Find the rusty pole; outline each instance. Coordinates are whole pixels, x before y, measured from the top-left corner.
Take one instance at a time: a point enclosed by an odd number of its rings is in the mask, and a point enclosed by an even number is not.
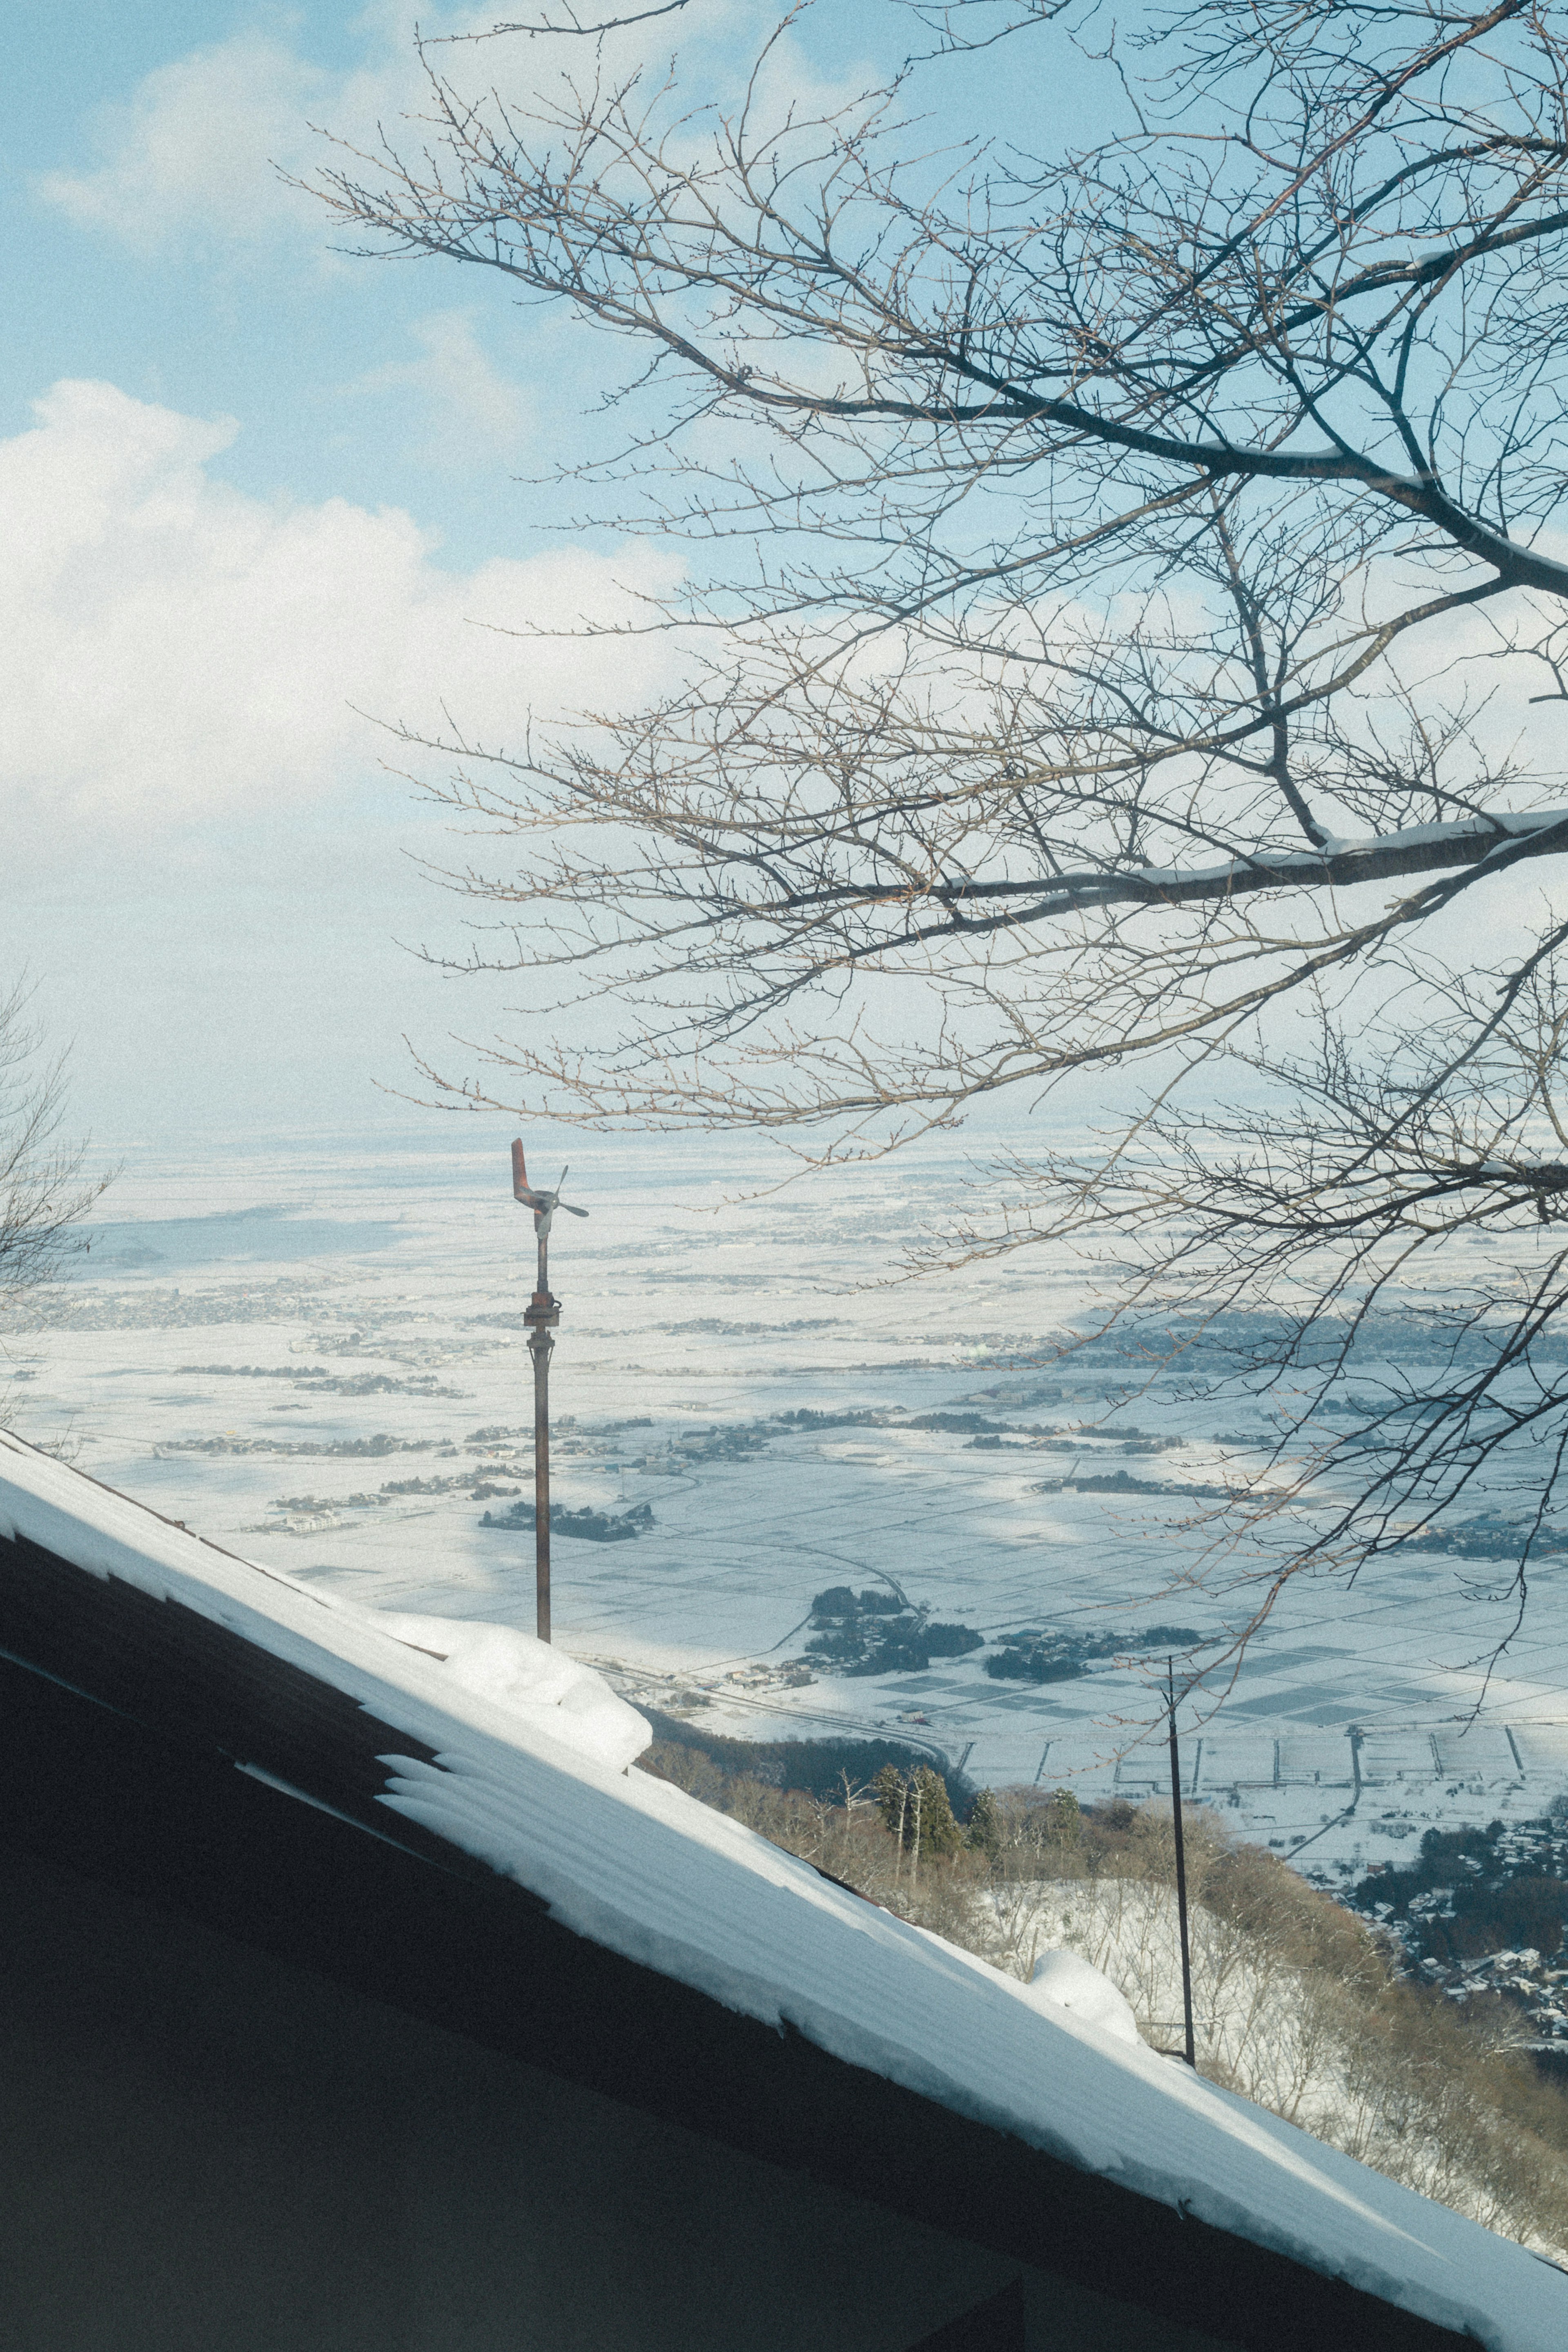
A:
[[[559,1303],[549,1290],[548,1242],[554,1213],[561,1207],[570,1215],[586,1218],[589,1211],[562,1202],[559,1194],[567,1171],[553,1191],[532,1185],[528,1177],[521,1139],[511,1146],[513,1197],[533,1212],[538,1247],[536,1288],[524,1318],[534,1368],[536,1560],[537,1629],[538,1639],[549,1643],[551,1637],[549,1383],[549,1365],[559,1317]]]
[[[548,1240],[559,1191],[548,1192],[528,1183],[521,1139],[511,1146],[514,1198],[533,1211],[537,1242],[537,1286],[524,1318],[534,1372],[534,1444],[536,1535],[536,1623],[538,1638],[548,1643],[551,1638],[549,1378],[549,1365],[559,1317],[559,1303],[549,1290]]]
[[[525,1318],[534,1375],[534,1445],[536,1532],[536,1609],[538,1639],[548,1643],[551,1637],[549,1377],[549,1366],[559,1318],[559,1304],[549,1292],[548,1277],[548,1217],[536,1216],[538,1263],[536,1289]]]
[[[1196,2059],[1187,1901],[1174,1666],[1174,1658],[1167,1660],[1168,1728],[1184,2022],[1185,2063],[1196,2070]]]

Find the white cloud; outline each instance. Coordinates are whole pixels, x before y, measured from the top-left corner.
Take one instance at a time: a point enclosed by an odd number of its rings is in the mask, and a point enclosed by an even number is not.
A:
[[[246,31],[224,43],[198,49],[146,75],[128,100],[99,110],[95,128],[103,161],[91,170],[42,174],[37,193],[75,220],[147,250],[179,234],[214,235],[251,243],[273,234],[282,219],[308,208],[283,183],[276,167],[298,164],[309,136],[307,121],[318,108],[331,108],[340,94],[339,79],[313,67],[280,40]]]
[[[517,741],[528,714],[637,698],[655,688],[672,656],[666,639],[530,644],[494,632],[533,625],[559,627],[629,614],[628,594],[672,583],[677,567],[666,552],[633,546],[612,557],[569,550],[455,574],[434,561],[432,541],[406,513],[330,499],[317,505],[270,503],[235,489],[208,470],[239,429],[141,403],[105,383],[61,382],[37,406],[37,426],[0,445],[0,502],[7,516],[8,561],[0,583],[6,717],[0,791],[17,814],[140,830],[225,811],[237,814],[324,797],[384,756],[386,741],[356,710],[439,730],[444,703],[472,739]]]
[[[424,402],[430,428],[417,455],[425,464],[448,471],[464,471],[481,455],[486,466],[516,460],[534,424],[535,404],[524,389],[496,367],[479,343],[471,310],[453,310],[432,313],[413,322],[411,332],[422,354],[415,360],[390,362],[363,373],[344,388],[350,396],[411,390]]]
[[[242,247],[301,231],[319,247],[324,243],[321,210],[281,175],[308,176],[332,159],[313,124],[364,152],[374,152],[384,131],[393,144],[417,151],[424,136],[417,119],[429,111],[428,85],[413,37],[422,30],[434,70],[481,103],[498,89],[517,119],[538,99],[559,100],[563,73],[613,82],[647,62],[660,79],[672,51],[679,48],[682,107],[747,92],[758,47],[777,24],[776,0],[695,0],[680,16],[644,26],[632,25],[601,41],[465,38],[497,23],[496,5],[461,7],[447,15],[414,0],[371,0],[359,20],[365,47],[348,69],[323,68],[277,37],[251,30],[199,48],[147,74],[127,99],[98,109],[92,122],[100,160],[89,168],[40,174],[37,194],[79,223],[146,252],[176,239],[222,238]],[[773,41],[748,103],[779,120],[792,107],[807,111],[841,102],[875,74],[871,65],[836,82],[821,79],[795,37]]]
[[[99,161],[87,168],[42,173],[35,184],[37,195],[80,223],[146,252],[175,240],[221,239],[252,247],[293,229],[322,242],[323,224],[319,205],[287,184],[286,174],[307,174],[328,158],[319,129],[368,150],[424,104],[427,83],[413,40],[419,11],[406,0],[387,0],[362,14],[362,57],[349,68],[326,68],[276,36],[249,29],[192,51],[149,72],[123,100],[99,106],[89,120]],[[434,22],[426,10],[424,31],[440,32],[495,21],[487,12]],[[469,52],[437,49],[440,62]]]

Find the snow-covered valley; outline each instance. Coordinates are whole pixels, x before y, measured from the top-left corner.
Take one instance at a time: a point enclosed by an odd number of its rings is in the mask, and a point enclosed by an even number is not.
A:
[[[1233,1411],[1096,1352],[1049,1362],[1045,1343],[1085,1311],[1082,1276],[1022,1256],[944,1279],[874,1287],[903,1240],[938,1214],[967,1171],[946,1150],[744,1202],[749,1171],[685,1146],[578,1141],[570,1192],[592,1214],[554,1237],[551,1281],[565,1306],[552,1373],[556,1507],[627,1527],[626,1539],[555,1541],[556,1638],[632,1697],[735,1737],[875,1731],[936,1746],[978,1783],[1056,1785],[1139,1800],[1168,1786],[1151,1629],[1176,1628],[1220,1650],[1249,1599],[1231,1578],[1192,1586],[1196,1516],[1249,1452]],[[532,1626],[532,1537],[505,1520],[531,1496],[531,1390],[521,1319],[533,1276],[532,1221],[510,1201],[504,1139],[473,1125],[427,1137],[130,1160],[68,1283],[12,1309],[0,1326],[2,1418],[104,1480],[248,1557],[377,1607]],[[1183,1751],[1186,1788],[1235,1827],[1331,1878],[1408,1854],[1425,1826],[1538,1816],[1568,1783],[1568,1558],[1539,1563],[1524,1626],[1496,1668],[1487,1659],[1512,1616],[1505,1566],[1410,1545],[1356,1584],[1297,1581],[1251,1643],[1231,1687],[1191,1706]],[[835,1673],[809,1622],[817,1594],[891,1591],[981,1642],[915,1671]],[[1071,1650],[1078,1670],[1044,1681],[995,1669],[1034,1649]]]

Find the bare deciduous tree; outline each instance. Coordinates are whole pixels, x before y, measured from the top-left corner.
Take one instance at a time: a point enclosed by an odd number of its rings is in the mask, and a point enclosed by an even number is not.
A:
[[[691,584],[639,625],[669,631],[677,682],[652,709],[592,712],[547,742],[452,744],[451,808],[501,840],[497,864],[452,877],[498,924],[475,967],[555,975],[635,1007],[618,1045],[588,1058],[537,1039],[494,1049],[451,1093],[609,1124],[758,1126],[814,1160],[885,1151],[1010,1087],[1039,1096],[1071,1072],[1146,1070],[1160,1109],[1088,1160],[1019,1164],[1014,1202],[960,1238],[973,1251],[1069,1234],[1135,1255],[1131,1298],[1143,1310],[1278,1309],[1239,1345],[1242,1373],[1308,1391],[1289,1437],[1311,1424],[1382,1307],[1440,1291],[1453,1345],[1319,1449],[1310,1469],[1343,1491],[1263,1572],[1358,1560],[1417,1529],[1525,1445],[1539,1531],[1568,1444],[1568,1384],[1547,1339],[1565,1281],[1552,1227],[1568,1191],[1559,1097],[1563,919],[1522,916],[1514,868],[1552,876],[1568,844],[1568,806],[1535,705],[1568,699],[1563,247],[1568,230],[1568,27],[1551,5],[1199,0],[1117,41],[1050,0],[913,8],[927,54],[883,90],[814,118],[770,98],[767,56],[734,109],[687,112],[674,81],[587,78],[551,107],[469,101],[435,70],[418,136],[324,172],[319,190],[362,247],[478,268],[521,298],[563,302],[633,356],[601,483],[632,485],[622,525],[685,535]],[[1114,133],[1050,160],[949,129],[942,76],[985,56],[1007,79],[1076,74]],[[1460,1291],[1453,1246],[1469,1231],[1511,1236]],[[1462,924],[1489,926],[1493,970],[1453,981]],[[1218,1113],[1224,1071],[1243,1076],[1264,1113]],[[1239,1507],[1249,1541],[1282,1491],[1265,1478]]]
[[[109,1181],[83,1178],[83,1151],[62,1141],[63,1086],[61,1064],[39,1061],[39,1038],[27,1018],[28,991],[20,983],[0,999],[0,1305],[57,1275],[69,1251],[80,1245],[72,1230]]]

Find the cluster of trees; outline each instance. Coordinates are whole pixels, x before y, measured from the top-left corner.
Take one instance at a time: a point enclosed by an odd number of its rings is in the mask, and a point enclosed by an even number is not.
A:
[[[1092,1663],[1113,1657],[1193,1651],[1206,1640],[1199,1628],[1156,1624],[1134,1633],[1051,1633],[1049,1629],[1025,1629],[1007,1637],[985,1662],[985,1672],[993,1678],[1021,1680],[1039,1684],[1075,1678],[1086,1674]]]
[[[772,1741],[731,1738],[644,1707],[657,1738],[648,1767],[707,1802],[721,1803],[724,1789],[744,1781],[824,1806],[843,1805],[846,1790],[860,1793],[887,1767],[906,1778],[925,1765],[936,1769],[946,1792],[949,1811],[967,1818],[977,1799],[974,1786],[936,1751],[897,1739],[843,1738],[789,1738]]]
[[[1357,1570],[1447,1509],[1499,1460],[1524,1464],[1540,1505],[1515,1548],[1520,1601],[1568,1444],[1565,1370],[1541,1344],[1564,1300],[1566,913],[1552,898],[1568,839],[1558,724],[1568,690],[1563,239],[1568,234],[1568,27],[1529,0],[1448,7],[1435,0],[1187,0],[1112,37],[1069,0],[908,0],[912,61],[859,99],[771,105],[760,69],[731,107],[691,108],[679,74],[615,72],[599,42],[620,21],[539,17],[517,97],[463,98],[433,47],[424,121],[368,158],[340,150],[315,185],[351,247],[481,274],[500,295],[574,310],[605,350],[607,428],[593,513],[615,529],[686,540],[686,585],[632,626],[668,634],[670,684],[654,699],[509,744],[411,741],[455,813],[494,853],[447,877],[495,922],[473,964],[627,1007],[592,1051],[543,1020],[468,1071],[429,1070],[436,1095],[612,1127],[758,1128],[814,1166],[893,1151],[1011,1090],[1031,1108],[1076,1078],[1126,1106],[1088,1150],[1020,1150],[915,1261],[932,1266],[1065,1240],[1113,1268],[1133,1349],[1178,1357],[1224,1318],[1233,1370],[1291,1399],[1277,1470],[1216,1515],[1261,1609],[1303,1569]],[[1382,1303],[1434,1305],[1417,1418],[1373,1410],[1326,1433],[1312,1411],[1367,1347]],[[1093,132],[1045,152],[988,133],[1014,90],[1070,84]],[[538,97],[542,39],[570,52],[553,98]],[[678,38],[682,0],[649,11]]]
[[[965,1836],[953,1812],[945,1781],[931,1767],[921,1765],[905,1773],[890,1765],[882,1769],[873,1784],[873,1794],[884,1828],[894,1840],[901,1857],[907,1855],[912,1881],[917,1882],[923,1855],[928,1864],[956,1854],[966,1843]],[[846,1803],[852,1792],[846,1790]]]
[[[654,1524],[652,1507],[645,1502],[631,1506],[620,1513],[606,1513],[589,1507],[569,1507],[551,1503],[549,1509],[551,1532],[599,1542],[632,1540]],[[532,1501],[518,1498],[502,1514],[483,1513],[480,1526],[499,1530],[533,1532],[537,1524],[537,1508]]]
[[[807,1657],[813,1665],[849,1675],[867,1675],[894,1671],[925,1671],[934,1658],[960,1656],[984,1646],[984,1635],[962,1624],[932,1621],[926,1610],[914,1605],[894,1583],[891,1591],[831,1587],[814,1596],[809,1622],[813,1629],[807,1645]]]

